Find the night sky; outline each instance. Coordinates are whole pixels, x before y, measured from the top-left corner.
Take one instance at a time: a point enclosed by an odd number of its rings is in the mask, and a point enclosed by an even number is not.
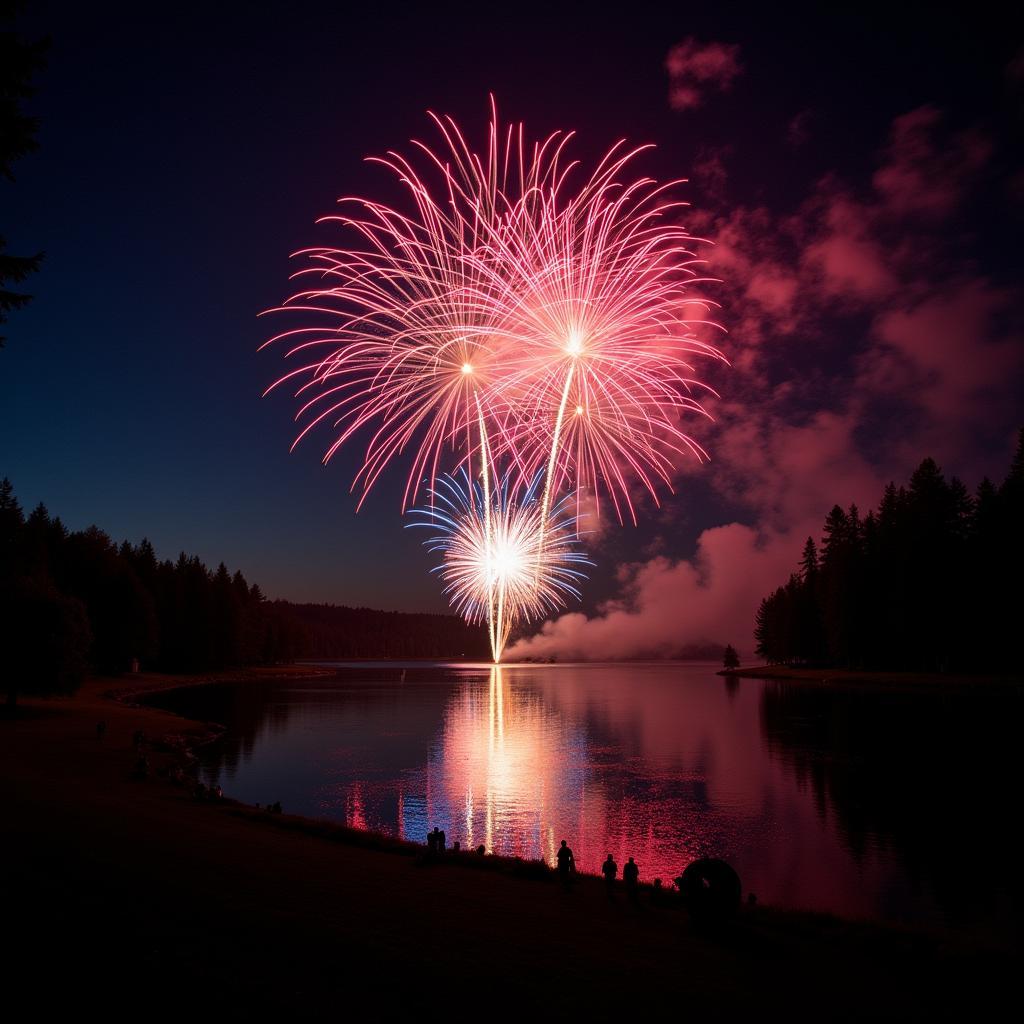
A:
[[[391,474],[358,514],[348,489],[362,450],[356,445],[324,467],[325,432],[290,452],[294,403],[289,394],[259,397],[285,366],[280,351],[256,352],[274,326],[257,315],[289,295],[290,252],[320,242],[342,244],[337,229],[313,224],[344,193],[399,199],[386,171],[362,160],[418,137],[437,142],[426,110],[452,114],[472,141],[484,143],[490,91],[504,121],[524,121],[531,138],[574,128],[573,154],[589,165],[620,137],[659,146],[637,166],[658,178],[687,177],[688,228],[719,243],[706,251],[727,336],[717,340],[733,364],[706,372],[723,399],[708,406],[716,422],[690,424],[714,461],[680,468],[678,493],[658,509],[646,504],[639,529],[605,524],[584,610],[554,631],[550,649],[585,641],[599,653],[627,653],[631,637],[748,641],[755,600],[787,578],[805,538],[835,502],[871,507],[888,479],[904,480],[925,454],[973,488],[984,474],[1002,479],[1022,420],[1021,230],[1024,226],[1024,20],[975,3],[940,14],[930,6],[784,14],[766,5],[629,5],[611,17],[588,6],[300,5],[165,5],[161,12],[36,3],[17,21],[23,37],[51,36],[52,46],[28,109],[40,119],[39,151],[16,164],[17,183],[2,187],[2,230],[13,253],[46,252],[29,307],[11,317],[0,359],[0,468],[27,509],[42,500],[73,529],[97,523],[116,540],[150,538],[163,558],[185,550],[243,571],[271,596],[416,610],[444,608],[430,557],[398,515],[404,466]]]

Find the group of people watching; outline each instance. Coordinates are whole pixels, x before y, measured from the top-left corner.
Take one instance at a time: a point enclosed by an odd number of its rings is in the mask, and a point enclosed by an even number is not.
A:
[[[557,867],[563,886],[568,888],[576,871],[575,857],[572,850],[564,838],[556,855]],[[631,899],[636,899],[639,891],[639,867],[635,862],[633,857],[629,857],[622,871],[622,880],[626,891]],[[606,892],[609,898],[613,897],[618,870],[618,866],[610,852],[600,868],[605,880]],[[660,878],[655,881],[655,888],[660,888]]]
[[[435,857],[444,854],[446,850],[446,836],[444,831],[435,826],[432,831],[428,831],[426,841],[428,857]],[[454,841],[451,848],[451,853],[461,853],[461,845],[459,841]],[[476,854],[483,855],[485,852],[485,847],[481,844],[476,850]]]
[[[563,838],[556,854],[557,871],[564,887],[569,889],[573,877],[577,872],[574,853]],[[632,899],[637,899],[639,890],[639,868],[633,857],[629,857],[622,871],[622,882],[628,896]],[[428,857],[434,857],[443,854],[446,849],[446,836],[444,831],[435,826],[432,831],[428,831],[426,841]],[[618,866],[610,852],[600,868],[605,880],[606,892],[609,898],[613,898],[618,870]],[[663,892],[660,879],[654,879],[654,897],[655,901]],[[453,852],[460,852],[460,844],[456,841],[451,848]],[[476,851],[480,855],[485,854],[485,847],[481,844]]]

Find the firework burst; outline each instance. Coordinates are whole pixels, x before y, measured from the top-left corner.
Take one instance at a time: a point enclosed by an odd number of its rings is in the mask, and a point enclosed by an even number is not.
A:
[[[336,221],[357,240],[347,248],[304,249],[299,290],[278,310],[302,321],[266,342],[284,344],[294,367],[270,387],[292,386],[299,401],[300,440],[315,429],[331,430],[324,462],[361,437],[366,449],[352,485],[362,502],[388,466],[404,454],[409,460],[402,511],[425,491],[447,525],[436,541],[444,555],[442,575],[455,606],[469,618],[486,618],[496,659],[514,622],[554,611],[576,590],[566,540],[570,492],[600,513],[603,495],[619,520],[636,520],[635,483],[658,500],[659,488],[669,488],[679,458],[707,456],[685,427],[690,415],[704,415],[701,398],[712,390],[698,379],[695,362],[724,357],[697,335],[711,325],[709,306],[693,289],[701,284],[691,238],[678,222],[682,203],[668,197],[673,185],[631,175],[632,162],[645,148],[616,144],[587,179],[573,189],[580,170],[564,155],[573,133],[554,133],[541,143],[528,144],[522,126],[500,129],[493,103],[488,145],[482,156],[471,149],[453,120],[431,115],[445,142],[439,153],[417,141],[418,162],[393,153],[377,161],[394,173],[411,201],[405,213],[369,199],[345,197]]]
[[[579,547],[578,528],[571,495],[561,500],[550,509],[545,530],[540,529],[541,505],[538,495],[541,478],[539,474],[518,500],[509,488],[510,473],[488,494],[464,473],[459,477],[441,476],[429,506],[413,510],[414,520],[408,526],[431,528],[435,533],[425,542],[428,549],[443,556],[437,568],[452,606],[470,622],[487,623],[494,661],[498,663],[514,624],[532,620],[563,607],[569,598],[580,599],[579,585],[585,578],[583,567],[593,565]]]

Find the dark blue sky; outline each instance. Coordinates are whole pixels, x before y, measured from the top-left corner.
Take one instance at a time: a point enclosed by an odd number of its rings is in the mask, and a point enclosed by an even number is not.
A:
[[[46,251],[44,269],[29,284],[35,300],[7,324],[8,345],[0,354],[0,468],[28,508],[42,500],[73,529],[96,522],[116,539],[150,537],[162,557],[184,550],[243,571],[273,596],[428,610],[444,607],[428,556],[399,519],[400,468],[356,516],[349,491],[357,450],[322,467],[323,435],[290,454],[292,400],[283,394],[261,401],[260,392],[282,369],[279,353],[256,351],[269,329],[256,315],[288,295],[289,252],[325,237],[313,222],[343,193],[394,195],[385,173],[361,160],[430,133],[426,108],[454,114],[471,138],[482,140],[491,90],[505,119],[523,120],[534,137],[562,127],[579,131],[575,154],[590,160],[621,136],[660,145],[645,167],[658,177],[684,176],[712,155],[728,162],[731,200],[776,211],[796,208],[826,173],[867,182],[895,116],[934,103],[961,125],[1014,120],[1001,107],[1006,69],[1022,42],[1020,27],[974,5],[964,14],[892,14],[892,6],[827,16],[706,5],[628,6],[613,17],[587,5],[508,6],[380,5],[170,5],[147,17],[140,6],[96,10],[39,2],[18,21],[23,36],[50,35],[52,46],[29,109],[40,118],[39,152],[16,164],[17,184],[2,187],[2,230],[13,252]],[[733,520],[757,524],[760,512],[707,474],[688,475],[668,511],[605,537],[589,601],[608,595],[617,564],[652,553],[689,557],[702,529]],[[664,57],[686,37],[740,45],[743,74],[732,87],[691,112],[670,109]],[[986,244],[974,258],[993,280],[1012,279],[1014,222],[988,206],[977,213]],[[1005,459],[1009,425],[978,456],[996,466]],[[696,208],[712,203],[712,186],[695,175],[689,198]],[[784,141],[800,114],[810,139],[797,147]],[[1002,154],[1019,151],[1020,117]],[[727,395],[731,377],[722,370],[712,380]],[[825,368],[840,374],[841,358],[826,357]]]

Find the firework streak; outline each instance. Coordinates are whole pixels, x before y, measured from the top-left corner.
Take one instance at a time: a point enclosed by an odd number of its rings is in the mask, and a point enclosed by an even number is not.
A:
[[[442,555],[441,576],[455,607],[470,620],[486,621],[495,662],[515,625],[556,610],[577,591],[583,557],[576,549],[583,506],[596,517],[608,502],[618,521],[636,521],[636,486],[657,501],[659,486],[668,489],[679,456],[708,457],[681,425],[690,413],[706,415],[699,398],[712,390],[697,379],[693,360],[724,357],[695,334],[711,322],[708,303],[692,291],[701,284],[690,237],[677,221],[683,204],[667,196],[676,183],[629,177],[629,165],[643,149],[616,143],[578,189],[571,186],[580,169],[564,155],[573,133],[554,133],[543,142],[528,143],[521,124],[501,131],[493,104],[487,152],[475,153],[451,118],[431,116],[445,143],[438,153],[414,140],[422,170],[396,152],[374,160],[393,171],[410,199],[405,213],[369,199],[343,197],[332,220],[351,232],[351,247],[302,249],[303,266],[293,276],[301,288],[278,310],[299,323],[267,341],[284,345],[293,367],[267,390],[290,385],[299,401],[300,440],[317,427],[332,431],[324,462],[360,435],[367,447],[352,490],[360,490],[359,507],[386,468],[406,452],[410,463],[402,500],[403,513],[422,495],[429,500],[417,523],[438,528],[428,546]]]

